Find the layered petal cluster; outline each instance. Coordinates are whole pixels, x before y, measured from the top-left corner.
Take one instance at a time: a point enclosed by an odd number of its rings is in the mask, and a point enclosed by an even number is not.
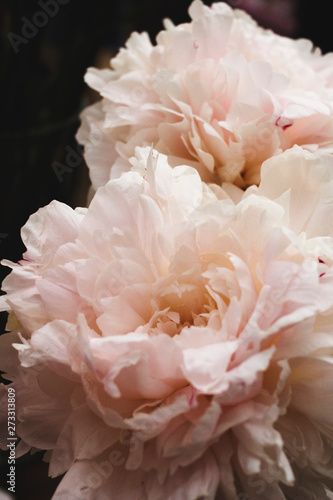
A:
[[[85,110],[82,115],[82,124],[78,134],[78,141],[85,145],[85,153],[94,190],[130,167],[129,158],[134,155],[134,147],[153,144],[158,151],[167,155],[172,166],[186,164],[196,168],[205,182],[229,182],[243,188],[260,182],[260,168],[263,161],[295,145],[311,151],[333,151],[333,54],[322,55],[319,49],[314,50],[311,42],[303,39],[295,41],[261,28],[242,10],[233,10],[225,3],[213,3],[210,9],[199,0],[195,0],[189,8],[191,22],[175,26],[169,21],[165,21],[165,30],[158,35],[154,46],[146,33],[133,33],[120,53],[110,61],[111,69],[89,69],[85,80],[103,99]]]
[[[1,365],[16,391],[19,445],[18,454],[33,448],[48,450],[52,477],[66,472],[53,498],[57,500],[87,499],[148,500],[231,500],[326,499],[333,488],[333,332],[333,170],[330,156],[317,157],[297,147],[264,163],[260,188],[250,187],[237,202],[219,187],[204,184],[195,168],[169,165],[166,157],[145,149],[137,149],[131,170],[99,189],[88,209],[72,209],[56,201],[31,216],[21,233],[27,250],[19,264],[8,263],[13,269],[3,284],[2,308],[10,310],[9,332],[0,338]]]

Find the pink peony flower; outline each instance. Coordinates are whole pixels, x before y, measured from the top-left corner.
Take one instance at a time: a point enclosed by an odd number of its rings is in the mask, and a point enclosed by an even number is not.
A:
[[[18,454],[33,448],[48,450],[52,477],[67,472],[54,495],[53,500],[184,500],[296,499],[327,499],[332,488],[333,394],[333,180],[332,157],[318,157],[297,147],[264,163],[260,187],[230,192],[241,199],[234,202],[220,187],[203,184],[196,170],[186,166],[170,167],[166,157],[138,148],[130,170],[98,190],[89,208],[74,210],[56,201],[31,216],[21,233],[27,250],[19,264],[5,263],[13,268],[3,285],[2,309],[10,310],[9,333],[0,337],[1,365],[16,391]],[[2,386],[4,402],[8,389]]]
[[[165,29],[157,35],[156,45],[152,45],[146,33],[133,33],[125,46],[111,62],[111,69],[89,69],[86,75],[86,82],[101,94],[102,100],[85,110],[82,115],[82,123],[77,139],[83,144],[94,190],[130,168],[128,158],[133,156],[136,145],[153,145],[158,151],[167,155],[172,166],[186,164],[196,168],[205,182],[229,182],[243,188],[260,182],[260,168],[263,161],[295,145],[320,153],[333,151],[333,53],[322,56],[319,49],[314,50],[311,41],[289,39],[260,28],[247,14],[240,10],[233,10],[224,3],[213,3],[210,8],[195,0],[189,9],[192,22],[174,26],[169,20],[165,22]]]

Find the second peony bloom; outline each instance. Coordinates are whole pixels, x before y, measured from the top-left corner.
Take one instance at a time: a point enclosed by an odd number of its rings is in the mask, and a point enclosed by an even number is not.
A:
[[[261,28],[242,10],[232,10],[226,3],[213,3],[210,8],[195,0],[189,8],[191,22],[176,26],[170,21],[165,21],[165,30],[158,34],[155,46],[151,43],[147,34],[133,33],[125,46],[111,62],[111,69],[89,69],[86,76],[87,83],[101,94],[102,100],[84,111],[78,139],[85,147],[85,156],[94,190],[130,168],[129,160],[137,145],[153,145],[158,151],[167,155],[172,166],[186,164],[195,167],[204,181],[220,184],[228,182],[243,188],[260,182],[260,167],[265,160],[295,145],[311,151],[333,152],[333,53],[322,56],[319,49],[314,50],[310,40],[294,40],[279,36]]]
[[[99,189],[88,209],[73,210],[55,201],[32,216],[21,232],[27,251],[19,264],[7,263],[13,270],[5,281],[2,308],[10,311],[9,333],[0,338],[1,364],[16,391],[18,452],[23,453],[33,448],[49,451],[50,475],[66,473],[54,496],[54,500],[103,499],[131,500],[258,499],[326,499],[331,484],[333,425],[333,197],[333,170],[330,156],[319,159],[297,147],[264,163],[261,184],[242,193],[231,191],[242,199],[233,201],[220,187],[203,184],[196,170],[187,166],[170,167],[166,157],[138,148],[130,171]],[[8,389],[2,387],[4,404]]]

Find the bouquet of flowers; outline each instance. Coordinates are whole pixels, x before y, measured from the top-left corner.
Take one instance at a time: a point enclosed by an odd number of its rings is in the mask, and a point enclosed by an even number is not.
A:
[[[20,263],[2,262],[13,269],[4,282],[0,309],[9,311],[8,332],[0,337],[1,365],[11,383],[2,387],[3,401],[16,390],[18,455],[33,449],[45,450],[51,477],[65,474],[52,499],[57,500],[294,500],[322,500],[332,498],[333,481],[333,54],[322,55],[309,41],[284,38],[260,28],[246,13],[217,2],[210,8],[195,0],[190,7],[191,22],[175,26],[168,20],[153,46],[146,34],[134,33],[106,70],[88,69],[86,82],[100,93],[103,99],[84,111],[77,139],[84,144],[93,190],[88,208],[72,209],[56,200],[32,215],[21,232],[27,250]]]

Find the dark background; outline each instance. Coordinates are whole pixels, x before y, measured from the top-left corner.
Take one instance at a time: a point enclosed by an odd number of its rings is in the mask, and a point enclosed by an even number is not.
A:
[[[73,207],[85,204],[89,181],[87,168],[74,136],[79,125],[79,111],[98,97],[84,85],[83,77],[87,67],[93,65],[103,67],[125,42],[132,30],[149,32],[152,41],[162,28],[162,19],[169,16],[176,24],[190,20],[186,12],[191,1],[173,0],[159,2],[155,0],[98,0],[84,2],[80,0],[63,0],[57,11],[46,15],[40,4],[48,4],[48,0],[0,0],[0,184],[1,188],[0,207],[0,257],[15,261],[20,259],[25,249],[20,239],[20,229],[31,214],[55,198]],[[287,36],[309,38],[326,53],[333,50],[330,22],[329,2],[322,0],[311,2],[287,0],[230,0],[230,4],[248,11],[263,26]],[[59,480],[47,478],[47,464],[42,462],[42,452],[18,459],[16,471],[17,500],[50,500]],[[75,151],[73,167],[57,176],[52,163],[65,164],[68,151]],[[1,477],[0,483],[6,490],[7,456],[3,452],[0,456]],[[0,266],[0,282],[8,272],[8,268]],[[1,325],[3,331],[6,317],[2,314]],[[49,0],[51,5],[57,0]]]

